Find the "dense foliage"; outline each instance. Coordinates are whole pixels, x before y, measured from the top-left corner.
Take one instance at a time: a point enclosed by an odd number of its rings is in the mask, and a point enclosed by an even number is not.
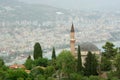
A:
[[[97,72],[98,62],[95,55],[93,54],[89,51],[85,60],[85,64],[84,65],[85,67],[84,72],[85,70],[85,75],[88,76],[93,75],[97,75]]]
[[[34,59],[38,59],[40,56],[42,59],[42,49],[39,43],[37,41],[34,46],[34,56],[33,54]]]
[[[105,57],[102,57],[101,62],[101,70],[104,71],[108,71],[112,69],[112,62]]]
[[[34,61],[32,60],[30,56],[29,56],[24,64],[26,68],[26,69],[31,70],[35,65],[34,66]]]
[[[96,55],[90,51],[89,50],[85,60],[85,64],[82,63],[81,54],[80,46],[78,46],[78,54],[77,59],[71,55],[71,52],[66,50],[64,50],[57,56],[56,57],[55,50],[54,48],[53,48],[51,60],[46,59],[48,58],[40,57],[42,56],[38,53],[40,49],[40,47],[39,43],[37,43],[37,47],[34,46],[35,53],[37,52],[38,54],[33,54],[34,58],[33,60],[29,55],[24,64],[26,68],[25,69],[19,68],[11,69],[7,67],[4,63],[3,59],[0,59],[0,80],[119,80],[120,78],[120,54],[119,48],[115,48],[113,45],[113,43],[107,42],[104,46],[104,51],[102,56],[101,57],[101,61],[98,65],[98,57],[96,57]],[[97,69],[100,63],[101,74],[100,72],[98,76]],[[102,73],[103,74],[106,73],[107,75],[107,77],[101,77]],[[38,49],[37,51],[35,50]],[[39,46],[39,50],[38,48]],[[83,68],[82,66],[83,64]],[[38,57],[35,57],[36,56]]]
[[[113,58],[113,56],[114,58],[117,53],[117,51],[115,47],[114,49],[115,45],[114,44],[110,42],[106,42],[106,43],[103,47],[104,50],[103,55],[105,57],[109,59]]]
[[[57,62],[58,70],[59,70],[61,74],[65,75],[67,75],[63,77],[67,77],[70,78],[70,73],[73,73],[75,70],[75,60],[70,51],[67,51],[65,50],[63,51],[59,54],[57,58]]]

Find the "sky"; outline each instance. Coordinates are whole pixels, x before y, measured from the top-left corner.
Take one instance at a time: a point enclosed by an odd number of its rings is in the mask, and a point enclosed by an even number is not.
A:
[[[120,0],[19,0],[21,1],[29,3],[45,4],[50,5],[56,7],[67,9],[84,9],[82,10],[86,9],[90,10],[93,9],[94,11],[94,9],[109,10],[114,10],[115,9],[120,10]]]

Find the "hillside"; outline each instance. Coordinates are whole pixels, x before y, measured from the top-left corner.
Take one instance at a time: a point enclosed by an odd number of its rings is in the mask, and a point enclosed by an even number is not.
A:
[[[6,62],[16,61],[23,61],[20,59],[26,59],[27,56],[32,53],[35,42],[40,42],[40,43],[43,48],[44,54],[47,58],[51,53],[51,49],[54,45],[59,54],[61,49],[69,49],[70,41],[70,30],[72,22],[74,23],[75,31],[76,45],[83,42],[91,42],[95,44],[101,49],[101,45],[98,44],[102,44],[107,41],[112,41],[116,43],[118,47],[120,43],[120,11],[112,12],[91,11],[71,10],[67,10],[59,8],[52,7],[47,5],[29,4],[17,1],[18,0],[0,0],[0,56],[4,58],[5,59],[6,57]]]
[[[18,21],[25,20],[33,20],[31,21],[37,20],[41,22],[52,20],[53,22],[57,16],[56,12],[59,12],[60,11],[65,13],[68,14],[66,11],[66,10],[61,9],[45,5],[37,5],[27,4],[20,2],[16,0],[0,0],[0,21],[13,21],[20,20]]]

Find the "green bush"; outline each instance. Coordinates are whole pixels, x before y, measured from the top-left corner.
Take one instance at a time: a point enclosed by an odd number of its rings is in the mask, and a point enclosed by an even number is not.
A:
[[[41,74],[42,76],[44,73],[44,69],[42,67],[38,66],[34,68],[31,70],[31,71],[30,75],[34,77],[36,77],[36,76]]]
[[[39,59],[35,59],[35,64],[36,66],[40,66],[47,67],[48,63],[48,59],[46,58],[37,58]]]

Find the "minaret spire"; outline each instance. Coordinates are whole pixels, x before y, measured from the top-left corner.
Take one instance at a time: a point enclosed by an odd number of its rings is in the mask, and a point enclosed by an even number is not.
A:
[[[71,31],[72,32],[74,32],[74,26],[72,22]]]
[[[70,46],[72,55],[75,56],[75,38],[74,36],[75,34],[73,22],[72,24],[70,34]]]

